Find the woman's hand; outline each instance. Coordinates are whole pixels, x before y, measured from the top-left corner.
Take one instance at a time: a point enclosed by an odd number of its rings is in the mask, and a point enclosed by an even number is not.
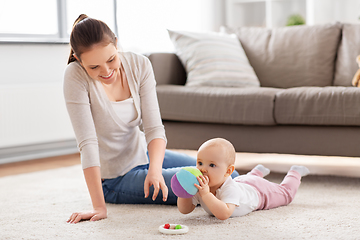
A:
[[[92,202],[93,208],[95,210],[88,212],[81,212],[73,213],[67,221],[69,223],[76,223],[82,220],[86,220],[95,221],[106,218],[107,216],[107,211],[103,193],[102,185],[101,180],[100,167],[92,167],[84,169],[84,174]]]
[[[150,186],[154,186],[154,190],[152,199],[154,202],[161,188],[163,198],[163,202],[167,201],[168,193],[168,189],[165,183],[164,178],[162,174],[162,166],[165,152],[166,142],[162,139],[153,139],[148,145],[148,151],[150,160],[148,173],[145,179],[144,184],[144,188],[145,198],[149,197],[149,190]]]
[[[168,191],[168,189],[165,183],[165,181],[163,177],[161,169],[160,170],[159,172],[153,171],[152,171],[150,167],[147,175],[145,179],[144,185],[144,189],[145,197],[146,199],[149,195],[149,190],[150,186],[153,186],[154,188],[153,197],[152,195],[152,199],[154,202],[160,190],[161,189],[163,197],[163,202],[167,201]]]
[[[93,211],[87,212],[79,212],[73,213],[67,221],[69,223],[77,223],[82,220],[86,220],[95,221],[107,218],[107,212],[106,208],[104,209],[94,209]]]

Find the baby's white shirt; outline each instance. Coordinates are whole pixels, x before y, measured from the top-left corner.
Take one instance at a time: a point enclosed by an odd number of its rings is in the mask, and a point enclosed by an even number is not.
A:
[[[251,212],[256,210],[259,204],[259,198],[257,190],[248,184],[236,182],[229,176],[224,183],[220,188],[216,190],[216,197],[223,202],[236,205],[235,209],[231,217],[243,216]],[[213,215],[207,206],[203,202],[198,192],[192,199],[193,205],[197,206],[199,203],[205,211],[211,215]]]

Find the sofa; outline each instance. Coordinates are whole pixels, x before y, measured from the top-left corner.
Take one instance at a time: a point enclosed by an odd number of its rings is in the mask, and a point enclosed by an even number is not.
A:
[[[168,141],[168,148],[196,150],[207,139],[218,137],[225,138],[232,142],[236,150],[240,152],[267,153],[360,157],[360,89],[351,85],[352,79],[358,68],[355,57],[360,54],[360,24],[337,23],[309,26],[296,26],[270,29],[255,27],[223,28],[223,34],[234,36],[245,54],[248,62],[254,72],[259,84],[250,86],[232,86],[208,84],[192,85],[188,83],[190,74],[193,70],[189,63],[203,43],[205,38],[196,39],[190,37],[182,47],[198,42],[192,49],[188,50],[188,55],[184,57],[184,50],[177,43],[184,38],[183,33],[169,32],[176,48],[176,53],[152,53],[148,55],[153,67],[157,85],[157,92],[160,109]],[[211,45],[205,52],[211,52],[216,48]],[[203,77],[207,74],[210,70],[203,71]]]

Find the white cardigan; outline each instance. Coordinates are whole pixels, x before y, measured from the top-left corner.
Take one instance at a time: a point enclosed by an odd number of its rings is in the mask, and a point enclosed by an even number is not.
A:
[[[95,166],[101,166],[101,174],[102,178],[113,178],[123,175],[136,166],[148,163],[147,153],[147,145],[152,140],[158,138],[166,140],[165,131],[161,119],[156,92],[156,83],[150,61],[144,56],[132,53],[119,53],[120,60],[123,65],[128,82],[131,94],[133,98],[137,114],[136,119],[127,124],[122,121],[115,112],[109,100],[101,83],[89,77],[85,70],[77,61],[69,64],[65,72],[64,81],[64,93],[67,109],[73,126],[81,156],[81,161],[83,169]],[[139,125],[143,125],[144,132],[140,131]]]

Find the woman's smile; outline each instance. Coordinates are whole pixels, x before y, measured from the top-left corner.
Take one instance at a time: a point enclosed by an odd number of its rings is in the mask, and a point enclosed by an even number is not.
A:
[[[113,76],[115,69],[113,69],[108,76],[106,76],[100,75],[100,77],[107,80],[111,78]]]

